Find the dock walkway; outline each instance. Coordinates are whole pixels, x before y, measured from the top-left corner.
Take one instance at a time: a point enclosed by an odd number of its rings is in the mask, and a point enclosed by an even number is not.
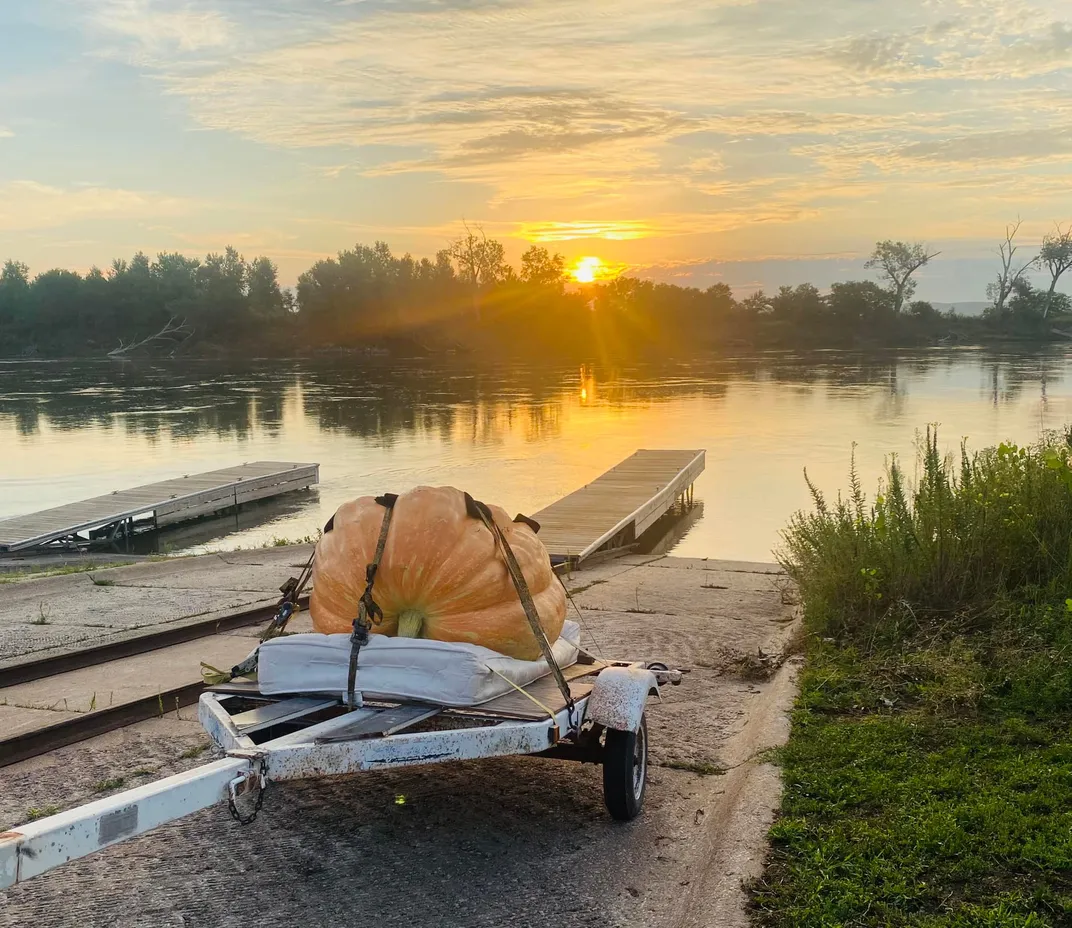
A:
[[[157,482],[37,512],[0,520],[0,552],[10,552],[61,542],[84,540],[81,534],[92,533],[92,537],[114,537],[132,529],[134,518],[151,516],[154,528],[229,509],[244,503],[315,485],[319,479],[319,464],[260,461],[214,471]]]
[[[678,498],[685,498],[705,466],[705,450],[640,450],[588,484],[531,516],[541,525],[540,537],[554,561],[578,563],[598,552],[612,550],[628,546],[670,509]]]

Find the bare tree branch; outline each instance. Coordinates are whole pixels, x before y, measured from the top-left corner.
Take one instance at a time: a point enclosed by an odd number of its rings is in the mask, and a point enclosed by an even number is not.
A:
[[[1006,240],[999,245],[998,252],[1002,265],[996,280],[987,286],[987,296],[992,300],[996,314],[1000,315],[1004,310],[1005,304],[1017,282],[1021,280],[1027,269],[1036,263],[1037,256],[1033,256],[1015,269],[1015,255],[1019,248],[1015,243],[1015,238],[1022,223],[1019,217],[1016,222],[1006,225]]]
[[[184,318],[181,322],[176,322],[176,318],[172,316],[160,331],[141,340],[124,343],[120,338],[120,345],[108,353],[108,357],[117,358],[126,356],[140,348],[159,345],[171,345],[173,353],[179,346],[193,335],[194,330]]]

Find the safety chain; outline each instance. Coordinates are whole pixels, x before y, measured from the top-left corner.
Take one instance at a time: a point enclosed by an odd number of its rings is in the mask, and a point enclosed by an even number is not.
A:
[[[237,778],[228,785],[228,809],[232,818],[241,825],[249,825],[255,820],[263,805],[267,782],[266,773],[266,764],[263,757],[257,757],[252,761],[255,765],[254,770],[249,774],[247,779],[255,777],[259,781],[256,790],[256,796],[253,809],[249,815],[244,817],[237,807],[236,796],[236,785],[242,778]]]

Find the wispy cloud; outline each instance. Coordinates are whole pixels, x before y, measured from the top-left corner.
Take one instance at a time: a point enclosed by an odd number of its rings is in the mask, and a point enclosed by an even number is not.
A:
[[[190,3],[174,3],[169,0],[89,0],[94,5],[93,21],[100,30],[134,41],[136,47],[147,54],[166,55],[171,51],[194,52],[226,46],[232,37],[232,24],[219,10]]]
[[[95,186],[63,188],[20,179],[0,185],[0,231],[7,232],[55,228],[86,219],[138,218],[142,219],[179,215],[189,210],[191,204],[179,198],[151,193]]]
[[[994,163],[1007,165],[1067,159],[1072,153],[1072,125],[1043,129],[1028,128],[961,135],[950,138],[910,144],[896,154],[903,159],[935,163],[958,164],[981,164]]]

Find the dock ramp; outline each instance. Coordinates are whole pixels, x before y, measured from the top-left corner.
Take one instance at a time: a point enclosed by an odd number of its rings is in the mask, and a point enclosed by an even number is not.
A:
[[[245,503],[318,484],[319,464],[261,461],[234,467],[157,482],[33,513],[0,520],[0,552],[9,552],[55,544],[84,542],[89,539],[110,539],[131,533],[136,519],[151,518],[154,528],[234,508]]]
[[[597,553],[627,547],[671,508],[678,499],[691,499],[691,486],[705,468],[705,450],[640,450],[585,486],[531,516],[541,525],[540,537],[555,562],[579,563]]]

